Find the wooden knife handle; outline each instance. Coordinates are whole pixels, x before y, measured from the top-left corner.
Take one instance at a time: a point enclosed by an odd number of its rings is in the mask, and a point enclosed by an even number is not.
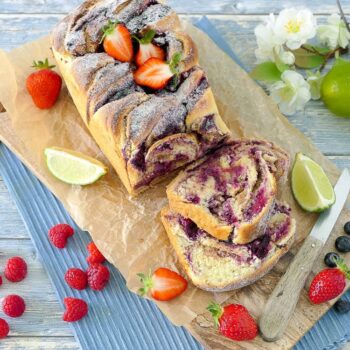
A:
[[[268,341],[274,341],[280,338],[286,329],[294,311],[302,289],[317,257],[318,257],[323,246],[323,242],[311,236],[309,236],[304,243],[288,268],[285,274],[280,280],[269,298],[259,321],[260,332],[263,338]]]

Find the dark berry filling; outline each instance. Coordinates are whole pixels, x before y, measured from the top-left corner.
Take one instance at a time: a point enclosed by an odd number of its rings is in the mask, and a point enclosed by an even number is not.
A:
[[[255,198],[245,213],[245,216],[246,220],[250,220],[252,217],[261,212],[261,211],[265,206],[267,202],[267,199],[265,193],[265,189],[263,188],[261,188],[258,192]]]
[[[139,149],[134,155],[131,160],[131,164],[137,169],[140,171],[144,171],[146,170],[145,151],[145,144],[143,143]]]
[[[231,225],[237,222],[238,220],[233,211],[233,209],[228,199],[227,201],[225,201],[220,212],[220,217],[226,222]]]
[[[190,194],[186,196],[186,200],[189,202],[196,204],[198,204],[200,201],[200,197],[198,195],[194,194]]]
[[[198,239],[204,232],[198,228],[196,224],[191,220],[183,217],[179,217],[179,222],[187,236],[190,240],[194,241]]]
[[[248,244],[249,247],[253,255],[257,256],[260,259],[264,259],[267,255],[269,251],[269,247],[271,238],[270,235],[266,234],[251,242],[253,243]]]

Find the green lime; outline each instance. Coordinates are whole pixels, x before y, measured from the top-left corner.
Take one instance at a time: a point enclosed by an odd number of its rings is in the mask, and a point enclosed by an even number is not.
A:
[[[107,173],[107,167],[102,163],[92,158],[74,151],[57,147],[45,148],[44,154],[45,152],[47,166],[51,173],[60,180],[69,184],[86,185],[96,182],[99,178]]]
[[[312,212],[321,212],[333,205],[335,201],[335,194],[332,186],[327,176],[323,170],[318,164],[308,157],[301,153],[297,153],[292,171],[291,181],[293,193],[295,198],[301,207],[307,211]]]
[[[350,62],[342,59],[337,59],[334,64],[332,68],[325,76],[322,83],[321,88],[321,97],[328,109],[332,112],[338,116],[346,117],[350,117]]]

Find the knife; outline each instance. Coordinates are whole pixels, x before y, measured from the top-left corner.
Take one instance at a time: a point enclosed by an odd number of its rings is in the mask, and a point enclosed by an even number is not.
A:
[[[331,208],[321,213],[310,234],[307,238],[289,266],[285,274],[280,280],[266,303],[265,307],[259,322],[260,331],[263,338],[267,341],[274,341],[279,339],[283,334],[296,307],[301,291],[314,264],[330,234],[339,216],[346,201],[350,188],[350,173],[346,168],[342,173],[334,189],[336,197],[336,202]]]

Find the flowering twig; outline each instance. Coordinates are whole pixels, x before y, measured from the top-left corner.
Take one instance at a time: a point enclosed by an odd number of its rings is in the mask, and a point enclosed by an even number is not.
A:
[[[350,32],[350,26],[346,18],[340,2],[340,0],[337,0],[337,4],[340,12],[340,14],[349,32]]]
[[[327,56],[327,53],[322,53],[315,48],[311,46],[312,47],[308,47],[304,45],[301,45],[301,48],[306,51],[310,53],[316,54],[322,56]]]
[[[347,53],[348,52],[348,48],[342,49],[344,48],[338,47],[337,48],[327,53],[325,56],[323,64],[321,65],[319,70],[322,71],[325,67],[329,59],[339,56],[341,54]]]

